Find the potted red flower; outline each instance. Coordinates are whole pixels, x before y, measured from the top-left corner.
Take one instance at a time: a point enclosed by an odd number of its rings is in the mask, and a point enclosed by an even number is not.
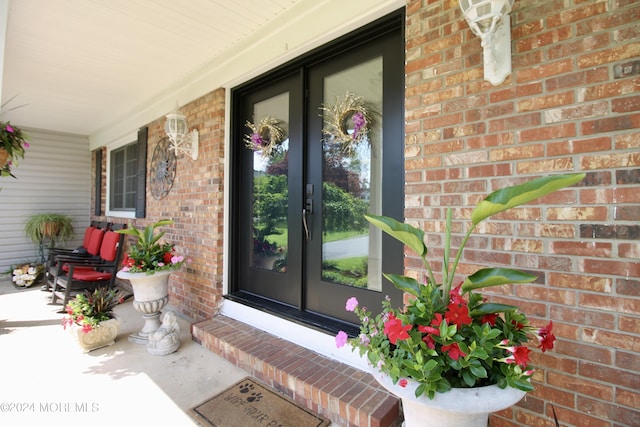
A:
[[[380,383],[403,400],[406,426],[486,426],[488,414],[515,404],[534,387],[529,383],[534,370],[529,365],[529,343],[533,342],[543,352],[552,349],[554,340],[551,321],[545,326],[533,326],[519,307],[489,302],[476,290],[492,286],[528,283],[536,280],[536,276],[509,268],[483,268],[461,280],[455,273],[467,241],[478,224],[494,214],[505,211],[581,181],[586,174],[569,174],[544,177],[493,192],[477,205],[471,216],[471,223],[457,251],[451,251],[452,209],[447,210],[444,255],[439,282],[427,259],[427,248],[422,230],[388,217],[367,215],[369,221],[413,250],[422,259],[426,275],[424,282],[403,275],[385,274],[386,278],[409,296],[408,304],[401,308],[394,307],[389,299],[383,302],[382,312],[375,316],[354,298],[347,299],[346,310],[356,314],[360,324],[360,335],[350,338],[342,331],[335,337],[338,347],[348,344],[366,358]],[[463,408],[473,413],[472,421],[464,420]],[[424,405],[438,409],[428,414],[421,413]]]
[[[144,315],[145,324],[139,332],[130,336],[130,341],[147,344],[149,334],[157,330],[161,325],[159,319],[162,309],[168,302],[168,291],[169,275],[180,267],[186,262],[184,257],[176,253],[174,245],[166,242],[160,242],[166,232],[155,233],[157,228],[168,225],[173,224],[172,220],[165,219],[156,222],[143,229],[138,229],[134,227],[118,230],[119,233],[135,236],[137,240],[136,244],[131,245],[124,257],[122,264],[123,268],[116,274],[118,278],[128,280],[131,284],[134,295],[134,308]]]

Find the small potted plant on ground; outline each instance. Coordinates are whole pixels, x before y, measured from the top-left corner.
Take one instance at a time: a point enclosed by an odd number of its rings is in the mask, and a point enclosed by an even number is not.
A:
[[[124,301],[124,294],[122,290],[109,289],[105,287],[100,287],[92,291],[86,291],[78,295],[67,304],[66,311],[67,315],[63,320],[63,325],[65,329],[69,328],[85,353],[102,347],[114,344],[119,328],[119,324],[113,313],[114,307]]]

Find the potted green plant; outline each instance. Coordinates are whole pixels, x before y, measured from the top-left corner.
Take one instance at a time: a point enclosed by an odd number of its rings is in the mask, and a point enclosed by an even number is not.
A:
[[[554,338],[551,321],[547,326],[537,328],[530,325],[526,315],[514,306],[488,302],[476,290],[492,286],[533,282],[537,276],[509,268],[482,268],[454,285],[457,276],[456,270],[466,244],[478,224],[493,215],[523,204],[581,181],[586,174],[569,174],[543,177],[493,192],[478,204],[471,215],[471,222],[457,251],[452,252],[452,209],[447,209],[441,277],[439,282],[427,258],[428,249],[424,241],[424,231],[384,216],[366,215],[369,221],[413,250],[422,259],[427,278],[423,284],[414,278],[395,274],[385,274],[386,278],[410,297],[404,308],[394,308],[389,300],[384,300],[382,312],[375,317],[353,297],[347,300],[346,309],[355,313],[360,321],[360,335],[350,338],[342,330],[335,339],[339,347],[348,344],[366,358],[374,370],[374,376],[385,387],[402,398],[406,426],[486,426],[488,414],[515,404],[533,388],[529,381],[534,371],[529,367],[528,342],[533,337],[543,351],[553,348]],[[475,412],[466,419],[463,408]]]
[[[70,240],[74,236],[73,222],[72,218],[66,215],[55,213],[41,213],[30,216],[25,225],[25,233],[34,243],[38,244],[40,258],[43,264],[45,259],[44,251],[46,242],[49,242],[49,248],[54,247],[57,241],[62,242]]]
[[[65,308],[67,315],[63,320],[64,329],[70,328],[78,343],[85,352],[91,351],[114,343],[119,330],[119,324],[114,315],[114,307],[124,301],[124,293],[120,290],[110,289],[106,287],[100,287],[92,291],[81,293],[71,300]]]
[[[155,233],[157,228],[168,225],[173,224],[172,220],[164,219],[140,229],[134,227],[118,230],[119,233],[133,236],[137,238],[136,243],[130,246],[122,262],[123,267],[117,274],[118,278],[128,280],[131,284],[134,295],[134,308],[142,314],[145,322],[143,328],[129,337],[130,341],[147,345],[149,335],[160,327],[159,317],[162,309],[168,302],[168,288],[169,274],[178,269],[186,262],[184,257],[176,253],[174,245],[170,243],[160,241],[166,232]]]

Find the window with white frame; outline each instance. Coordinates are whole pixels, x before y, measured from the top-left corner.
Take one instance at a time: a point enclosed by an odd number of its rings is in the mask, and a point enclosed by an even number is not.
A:
[[[148,129],[144,127],[139,130],[136,138],[135,136],[124,139],[119,143],[113,145],[107,148],[107,216],[130,218],[145,218],[146,204],[146,158]]]
[[[135,211],[136,205],[137,177],[137,164],[138,146],[137,141],[110,151],[109,207],[111,211]]]

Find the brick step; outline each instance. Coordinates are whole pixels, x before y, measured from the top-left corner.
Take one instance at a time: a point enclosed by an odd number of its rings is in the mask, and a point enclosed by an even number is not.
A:
[[[222,315],[218,315],[211,319],[193,324],[191,328],[193,339],[204,347],[224,358],[263,382],[316,413],[326,417],[339,426],[360,427],[393,427],[401,424],[399,399],[389,393],[380,386],[370,374],[329,358],[241,322]]]

